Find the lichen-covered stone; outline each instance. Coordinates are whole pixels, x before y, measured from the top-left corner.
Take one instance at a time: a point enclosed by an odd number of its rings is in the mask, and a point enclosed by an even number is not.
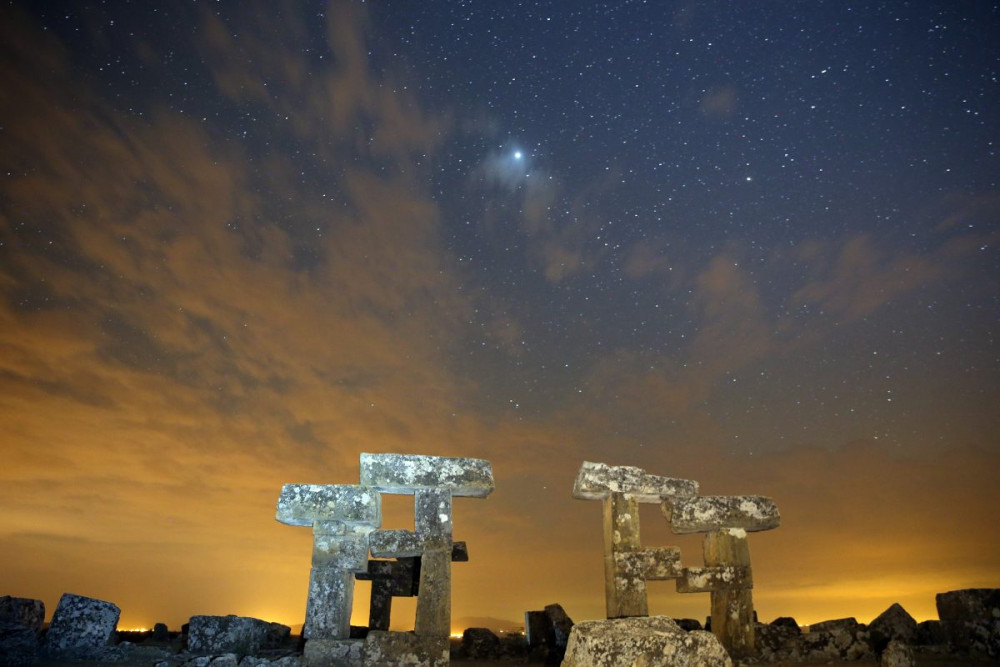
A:
[[[939,616],[947,632],[952,646],[955,650],[972,654],[983,654],[995,658],[1000,658],[1000,589],[963,589],[936,595],[936,599]]]
[[[44,657],[75,659],[86,659],[97,654],[112,640],[120,614],[120,609],[112,603],[73,594],[67,593],[61,597],[49,626],[41,652]]]
[[[685,632],[671,619],[664,617],[643,617],[638,618],[585,621],[575,625],[569,639],[563,667],[612,667],[666,665],[681,667],[732,667],[732,660],[715,637],[704,631]]]
[[[602,463],[584,461],[574,483],[573,498],[590,500],[607,498],[611,493],[621,493],[629,495],[642,503],[660,503],[664,497],[685,497],[697,495],[698,483],[692,480],[684,480],[648,474],[642,468],[627,466],[612,466]]]
[[[290,525],[309,526],[319,520],[335,520],[347,523],[355,523],[378,527],[381,522],[381,498],[376,490],[355,485],[284,484],[278,500],[276,516],[277,521]]]
[[[240,656],[255,654],[266,648],[273,648],[274,636],[280,634],[286,636],[290,629],[286,626],[280,626],[281,630],[274,628],[275,624],[256,618],[231,615],[223,616],[200,615],[191,617],[188,632],[188,650],[193,653],[211,654],[215,655],[229,653]]]
[[[425,540],[412,531],[404,530],[376,530],[369,534],[369,543],[371,555],[376,558],[387,558],[416,557],[421,555],[425,548]]]
[[[333,567],[323,568],[315,568],[311,569],[303,636],[309,639],[348,639],[350,635],[350,620],[353,600],[354,576],[350,571]]]
[[[445,489],[417,489],[415,493],[415,532],[421,536],[429,536],[446,537],[450,542],[453,535],[452,510],[452,500],[451,493]]]
[[[676,580],[676,588],[679,593],[701,593],[729,589],[748,589],[753,587],[748,568],[736,566],[713,566],[711,567],[697,567],[683,568],[681,576]]]
[[[425,551],[421,558],[419,590],[414,631],[418,636],[449,638],[451,622],[451,550],[443,550]]]
[[[366,637],[364,647],[364,665],[375,667],[448,667],[450,658],[449,641],[448,636],[442,637],[419,636],[414,634],[394,632],[372,631]]]
[[[24,626],[36,633],[41,631],[45,615],[45,606],[42,600],[8,596],[0,596],[0,621],[7,621]]]
[[[699,496],[695,497],[668,499],[664,501],[661,506],[664,515],[670,523],[672,531],[677,534],[682,534],[713,531],[723,529],[740,529],[750,532],[774,529],[780,525],[780,515],[776,506],[772,499],[760,496]]]
[[[364,663],[364,648],[365,640],[357,639],[345,639],[341,640],[329,639],[313,639],[306,642],[303,652],[302,661],[303,667],[362,667]]]
[[[421,489],[441,489],[449,491],[453,496],[485,497],[495,489],[491,463],[482,459],[441,457],[414,455],[361,453],[361,484],[386,493],[401,494],[412,494]]]
[[[322,521],[314,524],[314,545],[312,563],[314,567],[321,567],[330,566],[354,572],[364,572],[367,568],[369,547],[368,536],[372,529],[368,527],[357,529],[351,532],[345,532],[339,529],[325,530],[326,525],[336,522],[328,522]]]

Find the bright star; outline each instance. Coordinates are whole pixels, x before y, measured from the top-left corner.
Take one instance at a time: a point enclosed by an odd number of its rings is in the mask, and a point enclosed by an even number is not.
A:
[[[514,158],[518,160],[522,159],[523,154],[522,153],[521,151],[516,151],[514,154]]]

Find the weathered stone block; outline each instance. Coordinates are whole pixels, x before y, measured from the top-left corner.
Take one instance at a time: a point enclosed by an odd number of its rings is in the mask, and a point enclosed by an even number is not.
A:
[[[671,478],[648,474],[640,468],[627,466],[610,466],[606,464],[584,461],[574,483],[573,497],[579,499],[603,499],[614,493],[625,493],[643,503],[660,503],[664,497],[685,497],[698,495],[698,485],[697,481]]]
[[[276,520],[289,525],[304,526],[311,526],[314,522],[322,520],[331,520],[368,525],[376,528],[381,522],[381,498],[376,490],[355,485],[284,484],[277,505]]]
[[[438,457],[414,455],[361,453],[361,485],[377,488],[380,492],[399,494],[412,494],[421,489],[439,488],[448,491],[454,496],[485,497],[495,489],[491,463],[482,459]]]
[[[564,650],[568,643],[569,639],[574,623],[560,604],[556,603],[545,606],[544,611],[552,627],[553,635],[553,645],[560,650]]]
[[[633,557],[643,575],[646,580],[664,580],[673,579],[681,576],[682,568],[680,560],[680,547],[646,547],[635,552]]]
[[[414,523],[415,531],[418,535],[425,537],[433,536],[438,537],[446,537],[450,542],[453,536],[452,509],[452,497],[450,491],[443,489],[419,489],[414,492],[415,500],[415,519]]]
[[[372,556],[376,558],[390,558],[413,557],[419,556],[424,552],[426,540],[412,531],[404,530],[376,530],[369,534],[369,544]]]
[[[699,567],[683,568],[682,574],[676,581],[676,588],[679,593],[700,593],[716,591],[726,589],[749,589],[753,587],[748,568],[732,566],[716,566],[712,567]]]
[[[369,546],[368,541],[368,534],[372,529],[367,527],[347,533],[343,531],[344,525],[336,526],[331,531],[329,524],[338,523],[321,521],[314,524],[314,545],[312,563],[314,567],[333,567],[354,572],[363,572],[367,570]]]
[[[82,659],[99,654],[101,649],[112,640],[120,614],[120,609],[112,603],[73,594],[67,593],[61,597],[47,631],[41,653],[44,657],[78,659]]]
[[[362,667],[364,663],[364,647],[365,641],[360,639],[312,639],[306,642],[303,652],[302,661],[303,667]]]
[[[644,617],[598,621],[586,621],[576,624],[570,637],[562,667],[618,667],[622,665],[665,665],[691,667],[731,667],[733,663],[723,647],[713,635],[702,631],[685,632],[671,619],[664,617]]]
[[[348,639],[350,635],[350,620],[353,598],[353,574],[349,571],[336,568],[312,568],[310,579],[305,622],[302,635],[308,639]]]
[[[15,623],[28,628],[36,633],[41,632],[45,615],[45,603],[41,600],[8,596],[1,596],[0,601],[0,620]]]
[[[442,550],[426,551],[421,558],[419,589],[414,632],[418,636],[448,638],[450,634],[451,616],[450,602],[451,598],[451,549],[446,551]]]
[[[767,530],[779,527],[780,517],[776,504],[769,498],[758,496],[699,496],[687,498],[677,498],[664,500],[661,506],[664,515],[670,523],[672,531],[677,534],[704,532],[725,529],[740,529],[750,532]]]
[[[551,623],[543,610],[525,611],[525,631],[527,642],[530,647],[537,647],[554,642],[554,638]]]
[[[448,637],[419,636],[414,634],[378,631],[371,631],[365,639],[364,652],[364,665],[369,666],[389,667],[393,666],[406,667],[448,667],[450,655]]]
[[[232,615],[224,616],[201,615],[190,617],[188,634],[188,650],[193,653],[212,654],[232,653],[239,656],[252,655],[266,648],[273,648],[273,638],[277,630],[272,626],[277,625],[260,619]],[[281,626],[286,636],[290,629],[286,626]]]
[[[915,667],[916,661],[913,650],[904,642],[898,639],[892,639],[879,656],[879,667]]]

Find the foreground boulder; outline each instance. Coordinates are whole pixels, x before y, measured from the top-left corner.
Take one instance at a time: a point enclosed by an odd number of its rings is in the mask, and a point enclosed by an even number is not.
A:
[[[892,640],[898,640],[907,645],[911,645],[915,642],[918,624],[908,612],[899,604],[895,603],[871,622],[868,627],[872,646],[877,654],[881,653]]]
[[[898,639],[892,639],[881,653],[879,660],[879,667],[915,667],[916,663],[913,651],[907,644]]]
[[[290,627],[275,623],[271,623],[255,618],[230,615],[228,616],[195,616],[190,619],[188,630],[188,652],[205,654],[219,654],[232,653],[240,656],[256,654],[262,650],[277,648],[290,632]]]
[[[673,620],[666,617],[638,617],[581,622],[574,626],[569,638],[563,667],[637,667],[641,665],[667,665],[679,667],[732,667],[732,661],[718,640],[712,634],[702,631],[685,632]]]
[[[75,660],[89,659],[98,660],[106,658],[113,643],[116,628],[120,615],[120,609],[112,603],[92,598],[66,593],[61,597],[49,626],[41,651],[42,656],[48,658]]]
[[[952,646],[957,652],[988,655],[994,658],[1000,657],[1000,589],[964,589],[939,594],[935,597],[939,617],[946,631]]]
[[[45,606],[43,600],[6,596],[0,596],[0,621],[4,621],[17,624],[28,628],[37,634],[41,631],[45,615]]]
[[[463,632],[462,647],[466,657],[475,660],[497,660],[500,656],[502,651],[499,637],[487,628],[468,628]]]
[[[35,632],[29,628],[11,621],[0,619],[0,665],[15,667],[23,665],[29,665],[36,661],[38,656],[38,644]]]

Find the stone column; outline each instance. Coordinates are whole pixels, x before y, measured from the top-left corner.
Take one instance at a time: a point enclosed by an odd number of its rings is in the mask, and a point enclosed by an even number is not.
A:
[[[494,489],[491,465],[483,460],[388,454],[361,454],[361,483],[381,492],[412,495],[415,501],[414,530],[380,530],[370,533],[371,555],[377,558],[395,558],[416,557],[420,559],[419,588],[413,641],[386,637],[376,633],[370,634],[366,649],[373,655],[396,654],[405,649],[423,664],[436,662],[438,655],[446,655],[450,626],[451,565],[453,552],[452,501],[454,496],[485,497]]]
[[[704,496],[699,497],[665,500],[661,505],[664,516],[669,520],[674,534],[705,532],[703,543],[704,568],[685,568],[677,583],[677,590],[682,593],[710,592],[712,631],[734,659],[756,654],[752,595],[753,579],[746,533],[776,528],[781,523],[778,510],[772,499],[759,496]]]
[[[575,482],[573,496],[578,499],[602,499],[604,518],[604,549],[606,612],[608,618],[617,618],[648,615],[646,580],[669,579],[680,576],[680,552],[676,547],[643,548],[640,537],[639,503],[661,503],[664,498],[696,496],[698,488],[697,482],[651,475],[639,468],[624,466],[613,467],[602,463],[583,462]]]
[[[381,523],[381,498],[376,490],[353,485],[329,485],[285,484],[278,501],[276,519],[285,524],[313,527],[314,545],[305,623],[302,634],[307,641],[308,662],[315,663],[319,652],[313,642],[331,643],[322,650],[341,650],[336,642],[348,640],[353,597],[354,573],[366,571],[368,558],[368,534]]]

